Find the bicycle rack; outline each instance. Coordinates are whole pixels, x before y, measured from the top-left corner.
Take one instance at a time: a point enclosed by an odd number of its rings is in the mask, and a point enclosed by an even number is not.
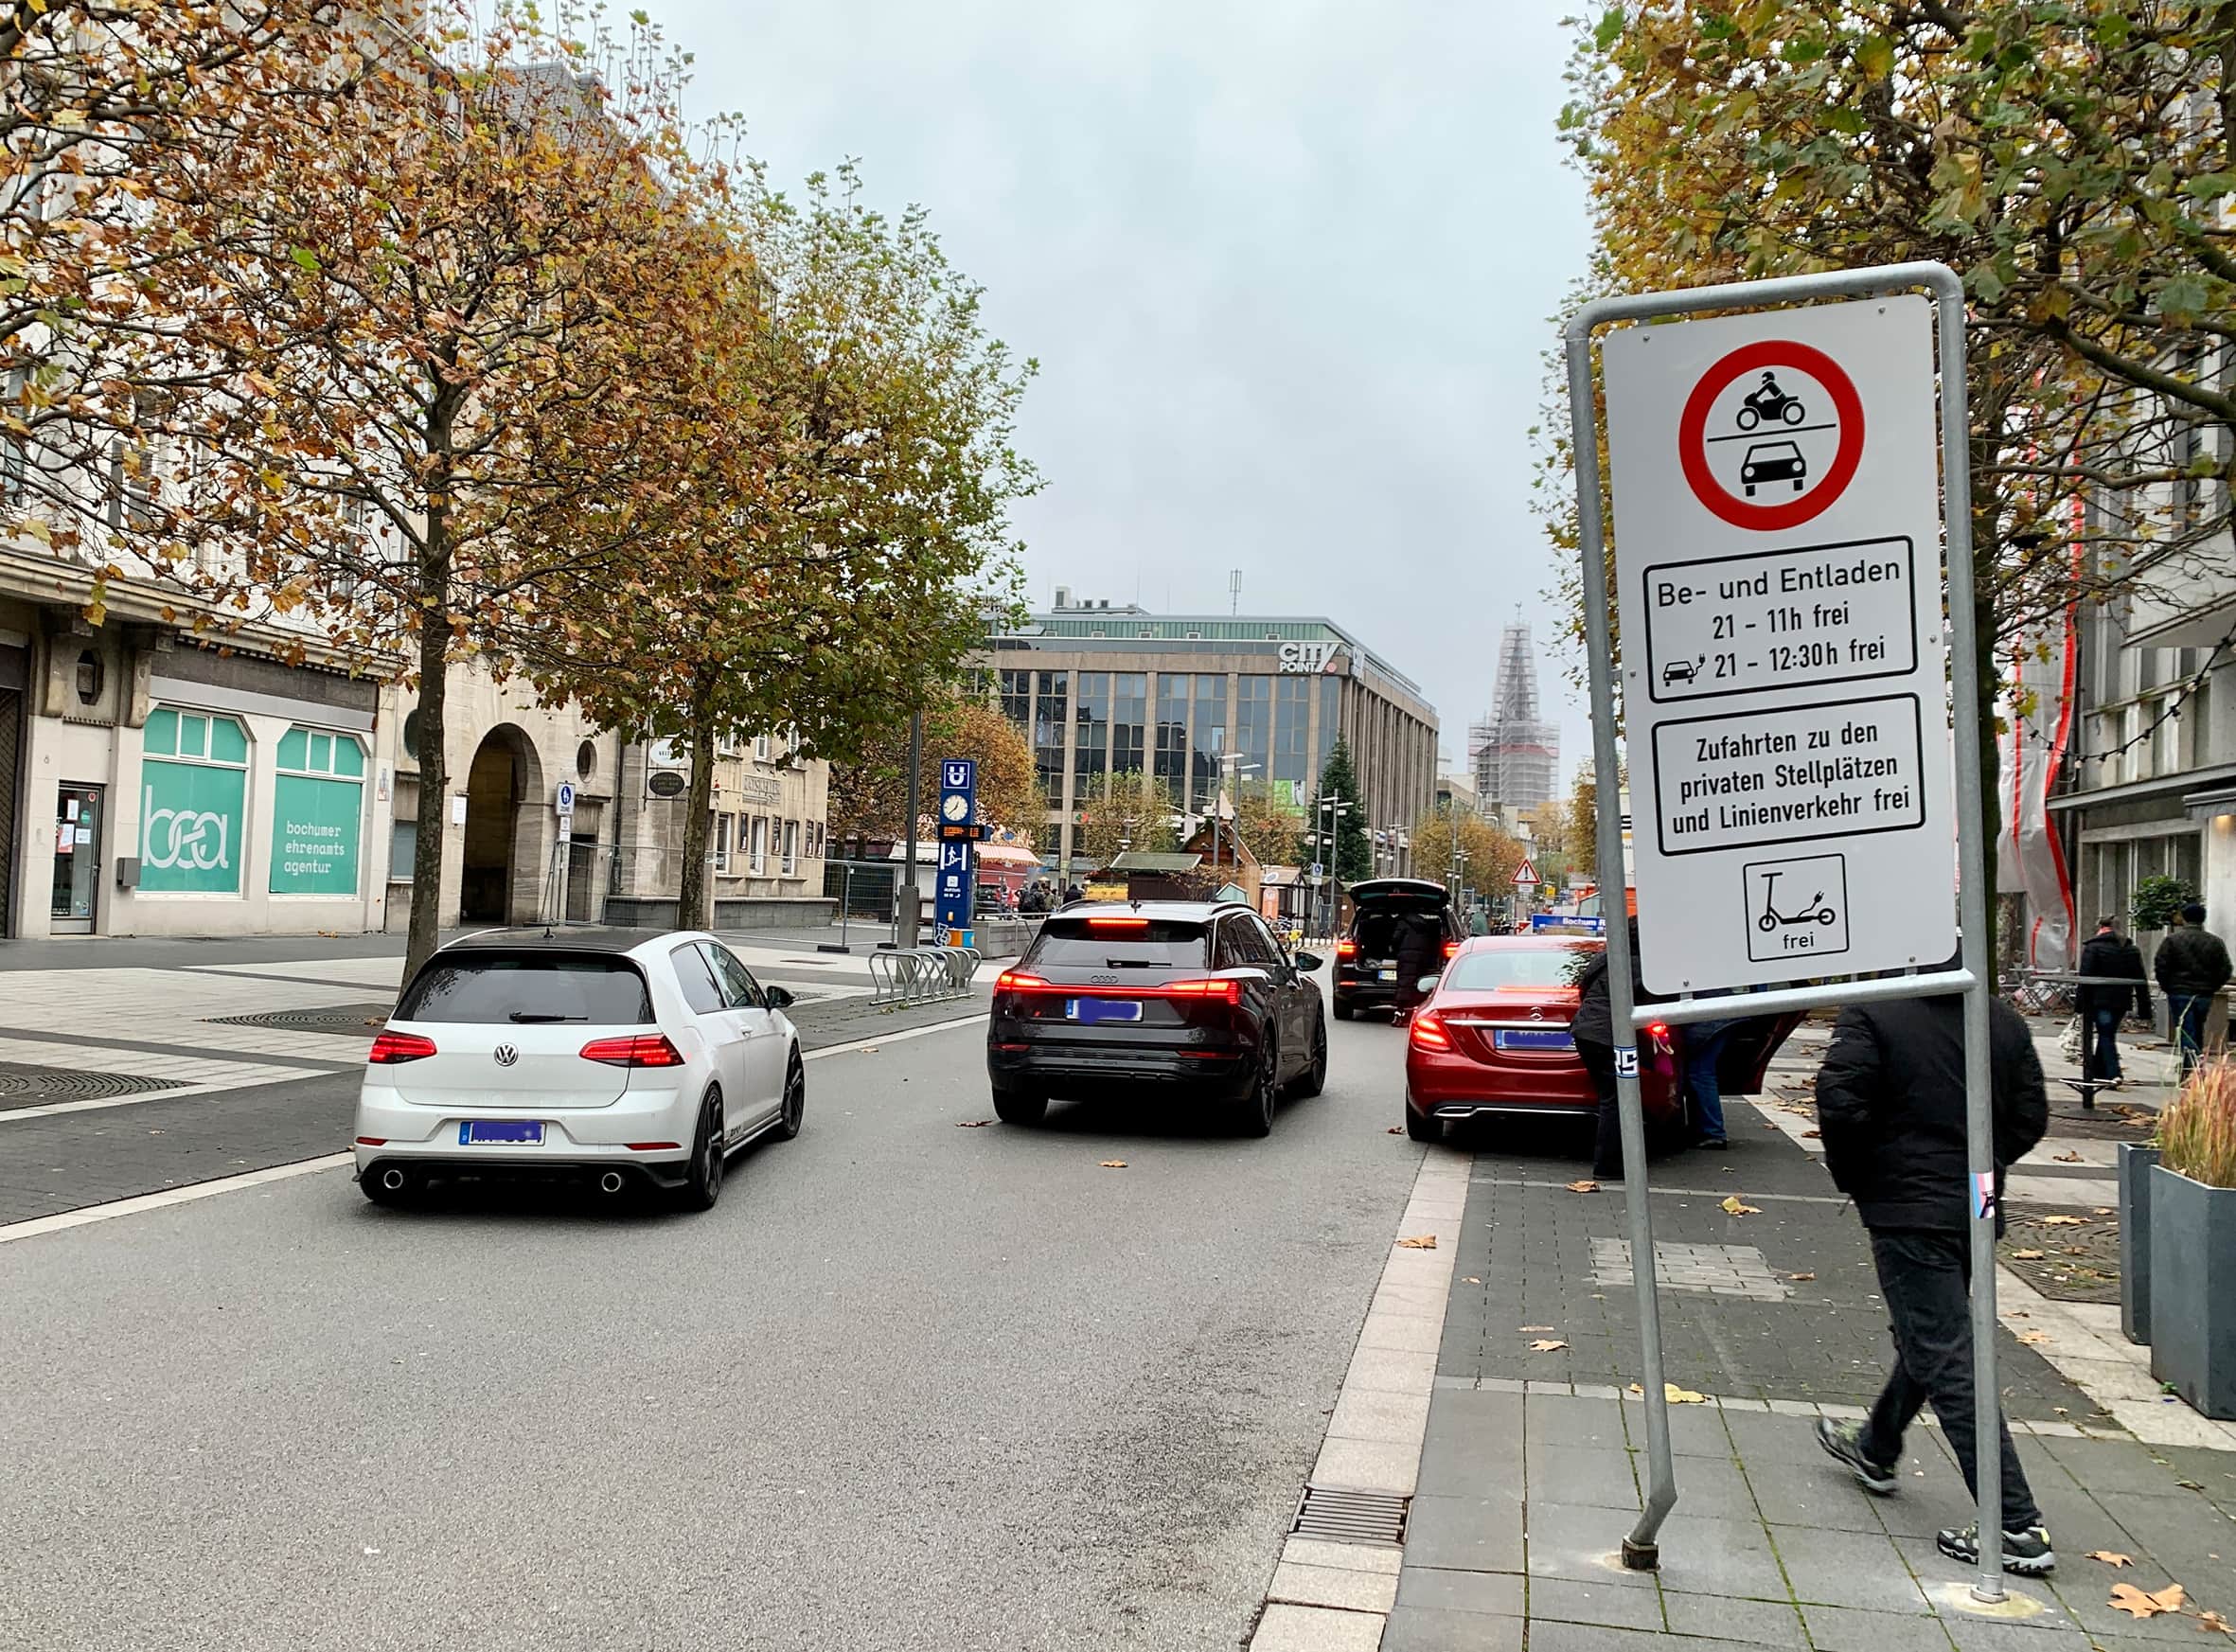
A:
[[[876,951],[867,957],[873,986],[872,1003],[890,1008],[967,996],[983,955],[977,948],[929,948]]]

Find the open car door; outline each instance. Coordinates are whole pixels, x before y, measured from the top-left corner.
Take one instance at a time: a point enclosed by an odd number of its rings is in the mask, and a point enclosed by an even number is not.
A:
[[[1767,1065],[1803,1018],[1800,1012],[1774,1017],[1755,1017],[1736,1021],[1730,1029],[1717,1058],[1717,1086],[1723,1095],[1760,1093],[1766,1081]]]

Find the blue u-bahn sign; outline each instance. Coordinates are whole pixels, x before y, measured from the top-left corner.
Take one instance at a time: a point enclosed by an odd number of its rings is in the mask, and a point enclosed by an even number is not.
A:
[[[975,843],[980,831],[976,819],[974,759],[949,759],[941,761],[934,898],[935,943],[965,948],[974,943],[972,927],[975,868]]]

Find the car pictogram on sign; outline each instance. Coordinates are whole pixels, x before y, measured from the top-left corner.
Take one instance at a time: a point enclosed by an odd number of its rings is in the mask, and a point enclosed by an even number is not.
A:
[[[1808,472],[1806,459],[1795,442],[1789,440],[1758,444],[1748,448],[1744,456],[1741,477],[1746,497],[1754,498],[1759,485],[1772,481],[1790,480],[1797,493],[1804,488]]]

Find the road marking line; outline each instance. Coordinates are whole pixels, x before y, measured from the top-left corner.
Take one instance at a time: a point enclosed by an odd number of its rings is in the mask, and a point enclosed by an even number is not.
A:
[[[353,1154],[345,1152],[184,1186],[0,1226],[0,1244],[73,1228],[116,1217],[176,1205],[349,1164]]]
[[[882,1045],[965,1027],[985,1024],[990,1018],[986,1013],[899,1031],[884,1035],[803,1052],[803,1060],[810,1060],[850,1053],[873,1050]]]
[[[208,1083],[140,1092],[114,1097],[96,1097],[0,1110],[0,1125],[20,1120],[110,1109],[153,1101],[189,1098],[250,1089],[264,1088],[306,1076],[314,1077],[320,1075],[303,1075],[281,1069],[279,1077]]]

